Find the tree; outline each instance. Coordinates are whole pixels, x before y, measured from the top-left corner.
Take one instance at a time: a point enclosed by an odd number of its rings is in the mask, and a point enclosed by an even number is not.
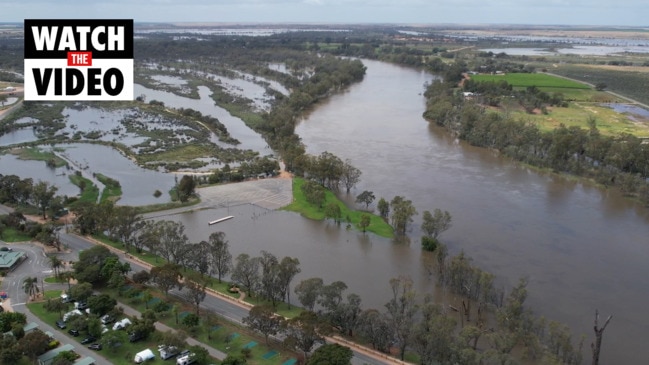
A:
[[[28,333],[16,343],[20,350],[33,361],[35,361],[36,357],[46,352],[49,348],[50,339],[48,335],[40,331],[32,331]]]
[[[414,326],[414,318],[418,310],[418,306],[416,303],[416,293],[412,287],[413,283],[409,277],[402,277],[390,279],[390,285],[392,289],[392,299],[386,305],[390,325],[400,350],[401,360],[404,360],[406,348],[410,342]]]
[[[592,365],[599,365],[599,358],[603,333],[612,318],[612,315],[609,315],[603,326],[600,329],[598,322],[599,318],[599,314],[597,308],[595,314],[594,326],[595,338],[595,342],[591,344],[592,354],[593,352],[592,361]]]
[[[174,287],[178,287],[179,290],[181,290],[183,285],[180,281],[182,275],[180,270],[180,266],[175,264],[170,263],[166,263],[165,265],[153,267],[151,270],[151,281],[155,283],[167,296],[169,291]]]
[[[50,267],[51,267],[54,272],[55,276],[55,277],[59,278],[59,269],[63,266],[63,262],[58,257],[53,255],[49,255],[48,258]]]
[[[256,257],[252,258],[247,254],[240,254],[236,259],[236,263],[233,269],[231,279],[235,282],[245,287],[247,292],[248,296],[252,297],[252,294],[260,279],[259,270],[260,258]]]
[[[168,262],[176,264],[180,264],[184,260],[184,256],[187,252],[184,247],[188,243],[188,239],[184,232],[185,227],[182,223],[168,220],[161,220],[151,224],[146,224],[143,229],[147,245],[152,252],[161,256]]]
[[[182,324],[186,326],[187,327],[193,327],[197,326],[200,322],[200,317],[197,315],[193,313],[188,313],[182,320]]]
[[[54,358],[51,364],[52,365],[72,365],[78,357],[78,356],[75,352],[71,351],[65,351],[58,353]]]
[[[188,348],[188,349],[192,355],[193,361],[194,359],[194,364],[199,365],[206,365],[210,363],[211,363],[211,358],[208,350],[202,346],[198,345],[193,345]]]
[[[369,207],[375,199],[375,196],[372,191],[369,191],[365,190],[360,194],[356,197],[356,203],[360,203],[365,204],[367,210]]]
[[[353,331],[356,327],[361,313],[361,297],[353,293],[347,296],[346,301],[340,302],[327,313],[326,316],[334,327],[338,328],[341,333],[348,336],[353,336]]]
[[[290,284],[295,276],[301,272],[301,270],[299,267],[300,263],[298,259],[289,257],[284,257],[280,263],[278,277],[282,290],[286,297],[286,301],[288,305],[289,311],[291,307],[290,297]]]
[[[392,211],[392,224],[396,232],[403,234],[405,234],[408,223],[413,221],[412,217],[418,213],[413,205],[411,200],[407,200],[400,196],[395,196],[390,204]]]
[[[101,338],[103,329],[101,321],[98,317],[89,317],[91,318],[87,318],[87,330],[89,335],[94,337],[97,338]]]
[[[3,333],[10,331],[12,327],[16,324],[22,325],[26,324],[26,318],[25,314],[17,312],[0,312],[0,332]]]
[[[132,279],[135,283],[139,284],[143,284],[147,283],[150,279],[150,274],[147,270],[142,270],[137,272],[132,275]]]
[[[221,365],[243,365],[247,364],[247,361],[244,355],[238,355],[228,354],[228,355],[221,363]]]
[[[73,266],[75,273],[75,277],[79,282],[98,283],[109,278],[110,277],[102,277],[102,269],[106,261],[111,257],[117,259],[117,256],[109,251],[105,246],[97,245],[89,249],[81,251],[79,254],[79,260],[75,262]]]
[[[195,194],[196,180],[192,176],[188,175],[184,175],[181,179],[177,187],[177,192],[178,198],[181,202],[185,202],[191,197]]]
[[[341,210],[339,205],[334,202],[330,202],[332,203],[328,203],[325,207],[324,212],[326,218],[330,218],[334,220],[334,222],[339,223],[340,220],[342,215]]]
[[[251,329],[264,335],[266,343],[267,345],[269,342],[269,336],[273,336],[278,333],[282,323],[282,318],[274,313],[273,308],[265,305],[255,305],[249,312],[248,316],[243,318],[243,323],[247,325]]]
[[[314,352],[306,365],[350,365],[353,357],[353,351],[348,347],[337,344],[325,344],[314,351]]]
[[[232,256],[229,251],[229,245],[227,240],[225,240],[225,234],[222,232],[215,232],[210,234],[208,243],[209,245],[209,252],[211,259],[212,269],[217,275],[220,284],[221,282],[222,276],[227,275],[230,271],[232,263]]]
[[[423,221],[421,227],[422,230],[427,236],[437,240],[438,236],[445,231],[451,228],[452,224],[451,223],[452,217],[448,211],[443,211],[443,212],[439,209],[435,209],[433,215],[427,210],[423,212]]]
[[[117,351],[124,341],[125,332],[121,331],[107,331],[106,333],[102,334],[101,343],[113,353]]]
[[[317,343],[324,344],[325,342],[324,336],[331,334],[331,328],[326,322],[319,319],[315,313],[308,311],[302,311],[299,315],[284,322],[283,328],[285,336],[284,343],[289,347],[303,351],[306,360],[308,358],[308,354]]]
[[[369,309],[360,313],[356,328],[358,334],[369,342],[376,351],[388,352],[393,338],[390,326],[385,316],[375,309]]]
[[[117,302],[114,298],[107,294],[99,294],[101,295],[93,296],[89,297],[87,303],[91,313],[98,316],[101,316],[113,310],[117,303]]]
[[[84,301],[88,299],[92,295],[93,289],[92,284],[85,282],[81,282],[71,287],[69,291],[69,295],[73,298],[78,301]]]
[[[323,280],[320,278],[310,278],[302,281],[296,286],[294,290],[298,297],[299,302],[301,303],[303,307],[312,312],[323,287]]]
[[[47,311],[52,312],[58,312],[59,314],[59,318],[62,318],[63,312],[63,311],[67,309],[67,304],[62,302],[61,300],[48,298],[48,299],[44,305],[44,307]]]
[[[384,198],[380,198],[380,199],[377,205],[378,210],[381,217],[386,220],[388,219],[390,211],[390,205]]]
[[[31,299],[35,299],[36,295],[41,291],[38,287],[38,279],[35,277],[28,277],[26,278],[25,278],[22,285],[24,291]]]
[[[284,287],[279,280],[279,263],[277,257],[270,253],[264,250],[261,251],[262,256],[260,257],[259,262],[261,269],[260,288],[262,297],[272,302],[273,308],[275,308],[277,302],[283,299],[284,295],[283,291]]]
[[[140,215],[135,207],[127,206],[116,206],[114,210],[113,218],[111,224],[115,233],[116,238],[121,242],[123,242],[127,253],[130,252],[131,246],[135,245],[138,253],[140,253],[142,249],[141,245],[137,245],[137,238],[136,233],[145,225],[142,216]]]
[[[351,162],[348,158],[344,163],[342,167],[341,182],[345,187],[348,194],[353,187],[360,182],[360,177],[362,173],[359,169],[351,165]]]
[[[196,315],[199,315],[200,303],[204,301],[206,297],[206,287],[211,283],[208,277],[194,275],[184,282],[188,290],[186,296],[188,300],[195,304],[196,308]]]
[[[360,218],[359,225],[359,226],[362,230],[363,233],[365,233],[371,222],[371,218],[370,216],[366,214],[362,214]]]
[[[319,207],[321,207],[325,200],[326,196],[324,188],[320,185],[313,181],[306,181],[302,184],[301,189],[304,194],[307,201],[308,202]]]
[[[56,186],[50,185],[50,183],[45,181],[40,181],[33,186],[32,196],[34,200],[34,204],[42,211],[43,219],[46,219],[46,212],[49,208],[50,204],[56,193],[58,189]]]

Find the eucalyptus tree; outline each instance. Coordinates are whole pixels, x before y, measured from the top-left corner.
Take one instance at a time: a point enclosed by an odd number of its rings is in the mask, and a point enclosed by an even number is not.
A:
[[[289,310],[291,305],[290,298],[290,285],[294,277],[301,272],[299,259],[293,258],[287,256],[282,259],[279,265],[279,270],[278,274],[282,292],[285,295]]]
[[[215,232],[210,235],[208,240],[209,248],[209,254],[213,272],[216,274],[220,284],[223,276],[228,274],[232,267],[232,256],[229,250],[229,245],[227,240],[225,240],[225,234],[222,232]]]
[[[392,291],[392,297],[386,305],[389,322],[395,339],[399,348],[401,360],[405,359],[405,351],[411,341],[415,322],[415,317],[418,311],[419,307],[416,301],[416,293],[414,289],[412,280],[408,277],[401,276],[390,280],[390,284]]]
[[[245,287],[248,296],[252,297],[255,289],[259,283],[260,277],[259,271],[260,263],[260,257],[251,257],[247,254],[243,253],[236,257],[236,262],[233,268],[231,278],[233,281]]]

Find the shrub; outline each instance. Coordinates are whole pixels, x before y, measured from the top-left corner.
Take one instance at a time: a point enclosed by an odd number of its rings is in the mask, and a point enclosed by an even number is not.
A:
[[[438,241],[434,238],[433,237],[423,236],[421,239],[422,249],[427,251],[431,251],[431,252],[436,250],[438,245]]]

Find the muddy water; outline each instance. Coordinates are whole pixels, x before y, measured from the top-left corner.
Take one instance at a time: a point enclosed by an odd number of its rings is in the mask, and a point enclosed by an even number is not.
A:
[[[550,175],[540,174],[506,160],[489,151],[468,146],[451,138],[443,131],[429,125],[420,117],[424,109],[423,84],[430,76],[417,71],[372,61],[363,61],[369,67],[365,80],[345,93],[335,96],[315,109],[296,129],[311,153],[332,152],[344,159],[348,158],[363,171],[362,182],[352,195],[366,189],[389,199],[396,195],[402,195],[412,200],[419,211],[441,208],[452,213],[454,226],[441,237],[453,253],[463,250],[480,266],[498,275],[508,288],[524,276],[529,277],[529,302],[537,313],[568,323],[578,333],[592,337],[593,314],[596,307],[603,315],[614,314],[614,319],[606,330],[602,354],[605,363],[646,363],[649,359],[649,348],[644,346],[649,332],[649,320],[645,307],[649,300],[649,215],[647,210],[613,193]],[[408,247],[387,243],[394,248],[387,263],[359,258],[355,275],[367,277],[367,285],[373,283],[370,273],[401,273],[405,262],[419,267],[419,215],[409,233],[413,242]],[[340,272],[340,265],[330,265],[331,275]]]

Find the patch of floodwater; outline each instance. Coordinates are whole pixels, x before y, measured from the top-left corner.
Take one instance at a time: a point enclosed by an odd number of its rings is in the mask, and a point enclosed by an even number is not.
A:
[[[516,47],[508,48],[496,48],[480,49],[480,51],[497,53],[505,53],[514,56],[521,56],[525,55],[530,56],[567,54],[578,55],[598,55],[602,56],[626,53],[649,53],[649,47],[645,46],[606,46],[584,45],[576,45],[569,48],[557,48],[553,51],[548,49]]]
[[[109,142],[118,142],[128,146],[136,145],[147,140],[147,138],[127,131],[122,122],[128,115],[132,111],[126,110],[105,110],[86,106],[82,108],[64,108],[62,113],[66,118],[66,126],[57,132],[57,135],[66,135],[70,138],[78,133],[87,134],[95,134],[94,140],[99,140]]]
[[[285,95],[289,95],[289,92],[283,85],[276,81],[268,79],[263,77],[250,74],[234,70],[234,72],[241,76],[245,80],[257,84],[257,83],[268,84],[270,88],[271,88]]]
[[[278,71],[278,72],[290,75],[292,75],[292,71],[288,70],[285,63],[268,63],[268,68],[271,70]]]
[[[118,203],[120,205],[130,205],[134,206],[170,202],[167,192],[175,185],[175,174],[167,173],[145,169],[137,165],[130,159],[111,147],[93,144],[64,144],[55,146],[66,150],[62,154],[66,159],[72,161],[74,165],[91,174],[96,173],[101,173],[120,182],[122,189],[122,196]],[[164,194],[158,198],[153,197],[155,190],[160,190]]]
[[[0,146],[8,146],[23,143],[37,141],[38,139],[34,132],[33,128],[29,127],[17,129],[0,136]]]
[[[18,176],[22,179],[28,178],[32,178],[34,182],[42,181],[46,181],[58,187],[57,195],[77,196],[80,192],[79,188],[70,182],[69,175],[75,172],[67,167],[52,168],[47,167],[45,161],[28,160],[21,160],[17,156],[10,154],[0,155],[0,174],[7,175],[14,175]]]
[[[480,51],[487,52],[491,52],[495,54],[505,53],[511,56],[520,56],[525,55],[529,56],[542,55],[551,55],[556,54],[545,49],[535,48],[517,48],[514,47],[510,48],[496,48],[480,49]]]
[[[204,115],[208,115],[217,118],[221,123],[225,125],[231,136],[242,143],[236,146],[238,149],[249,149],[257,152],[261,155],[267,155],[272,153],[264,139],[257,133],[251,129],[239,118],[233,116],[226,110],[216,105],[209,95],[213,94],[207,86],[198,86],[199,100],[182,97],[169,92],[150,89],[135,83],[135,95],[145,94],[148,100],[158,100],[164,102],[165,105],[175,108],[190,108],[199,111]],[[231,148],[232,146],[213,140],[214,143],[226,148]]]
[[[640,107],[636,105],[629,104],[613,103],[603,103],[601,105],[612,109],[619,113],[629,114],[640,117],[644,119],[649,119],[649,110]]]
[[[181,78],[176,76],[162,75],[154,75],[150,77],[159,83],[176,86],[182,86],[187,84],[187,80]]]

